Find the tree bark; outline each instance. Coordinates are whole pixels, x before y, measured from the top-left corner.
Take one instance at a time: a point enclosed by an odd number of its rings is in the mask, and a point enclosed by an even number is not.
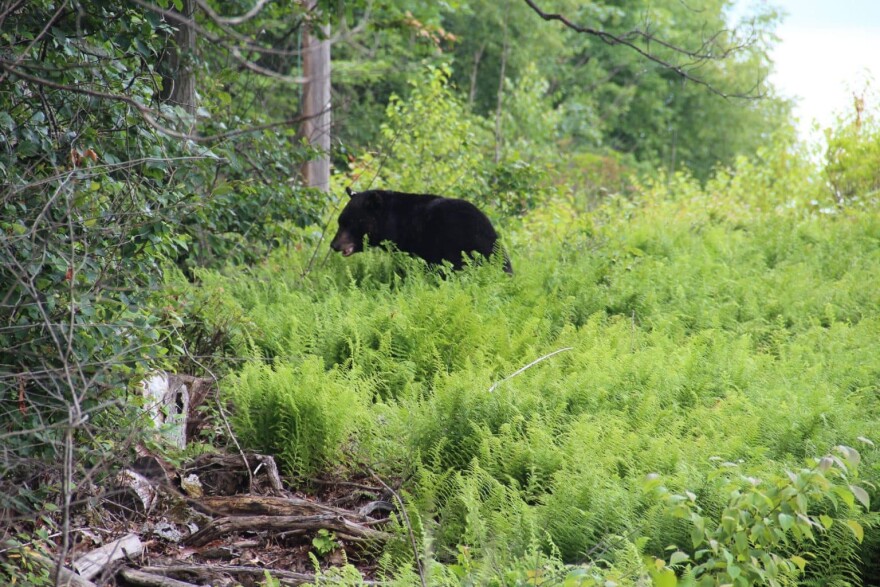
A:
[[[322,514],[307,516],[264,516],[266,515],[222,517],[214,520],[185,540],[188,545],[199,547],[230,533],[249,532],[288,532],[298,530],[309,532],[325,529],[334,531],[339,538],[353,543],[371,540],[385,543],[392,535],[351,521],[333,514]]]
[[[500,163],[503,139],[502,119],[503,113],[503,100],[506,65],[509,53],[508,26],[507,16],[505,16],[504,25],[503,47],[502,48],[496,110],[495,117],[495,143],[494,164]]]
[[[314,187],[329,192],[330,164],[329,160],[331,115],[330,107],[331,73],[329,25],[321,27],[323,40],[314,34],[311,29],[306,29],[303,45],[303,77],[307,79],[304,85],[302,112],[304,119],[301,130],[302,134],[320,154],[317,158],[308,161],[303,164],[302,171],[305,183],[309,187]],[[308,9],[313,12],[317,4],[316,0],[308,0]]]
[[[232,575],[251,575],[257,578],[262,579],[266,570],[275,578],[280,580],[287,584],[313,583],[315,579],[314,575],[307,574],[284,570],[273,569],[266,569],[260,566],[226,565],[213,564],[209,565],[183,564],[173,564],[168,566],[150,566],[142,568],[141,571],[155,575],[180,575],[196,577],[202,582],[216,580],[217,576],[225,574]],[[369,585],[375,584],[367,580],[364,584]]]
[[[361,523],[371,520],[354,512],[299,498],[251,495],[234,495],[232,496],[206,496],[192,502],[195,507],[207,513],[231,516],[248,515],[303,516],[330,515],[357,519]]]
[[[191,117],[195,115],[197,105],[196,92],[196,83],[194,62],[196,49],[196,33],[195,28],[183,22],[175,22],[176,30],[167,56],[165,66],[166,72],[163,76],[163,90],[161,95],[164,101],[182,107]],[[189,20],[193,19],[196,7],[196,0],[183,0],[182,16]]]
[[[474,62],[471,74],[470,83],[470,88],[468,98],[468,104],[469,108],[472,108],[475,100],[477,83],[478,68],[485,49],[486,44],[484,41],[480,46],[474,56]]]
[[[138,570],[130,568],[124,568],[119,573],[126,582],[143,587],[199,587],[192,583],[180,581],[172,578],[164,577],[151,574]]]

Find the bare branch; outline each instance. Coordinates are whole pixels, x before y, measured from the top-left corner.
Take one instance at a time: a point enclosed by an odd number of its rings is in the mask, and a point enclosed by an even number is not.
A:
[[[0,14],[0,26],[4,22],[7,16],[18,9],[24,2],[26,0],[18,0],[14,2],[9,6]]]
[[[236,17],[222,17],[218,14],[203,0],[196,0],[196,4],[213,20],[219,24],[233,25],[233,26],[241,24],[249,20],[258,14],[269,0],[257,0],[256,5],[243,15]]]
[[[193,19],[173,10],[164,9],[157,5],[144,0],[131,0],[132,3],[157,14],[161,16],[170,22],[193,28],[200,36],[215,44],[222,46],[231,52],[236,51],[232,54],[238,60],[248,61],[241,55],[241,49],[231,46],[221,37],[212,33],[201,26]],[[238,33],[229,28],[217,23],[227,35],[243,44],[245,50],[258,53],[285,56],[291,56],[298,55],[298,51],[285,50],[272,47],[267,47],[254,42],[252,38]],[[271,71],[276,78],[283,79],[287,77]],[[301,79],[295,83],[302,83]],[[248,64],[243,63],[246,68]]]
[[[19,78],[38,85],[106,100],[116,101],[125,103],[136,109],[147,123],[164,134],[177,138],[186,139],[196,139],[190,135],[173,130],[159,123],[153,110],[131,98],[126,96],[107,93],[63,84],[28,74],[23,72],[13,64],[6,61],[0,61],[0,69]]]
[[[673,44],[658,38],[646,28],[646,30],[635,29],[622,34],[614,34],[605,30],[578,25],[560,13],[548,13],[539,8],[533,0],[525,0],[526,4],[543,19],[547,21],[557,21],[575,32],[596,36],[608,45],[622,45],[631,49],[644,58],[668,70],[672,71],[684,79],[705,87],[712,93],[724,98],[739,98],[756,99],[764,96],[754,91],[761,85],[761,79],[746,93],[728,93],[717,88],[708,81],[692,74],[689,70],[708,61],[724,59],[746,48],[753,42],[752,37],[746,42],[722,49],[718,48],[717,40],[726,30],[718,31],[703,42],[698,49],[692,50]],[[692,60],[688,63],[674,63],[635,43],[641,40],[646,44],[653,43]]]
[[[491,393],[501,384],[514,377],[522,373],[533,366],[559,353],[572,350],[574,347],[564,347],[542,356],[517,370],[510,375],[496,382],[489,388],[488,392]]]

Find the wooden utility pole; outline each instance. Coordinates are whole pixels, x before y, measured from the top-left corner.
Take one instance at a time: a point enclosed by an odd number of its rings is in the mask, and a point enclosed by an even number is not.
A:
[[[318,158],[308,161],[303,165],[302,172],[307,186],[329,191],[330,165],[329,157],[331,116],[330,105],[331,76],[329,24],[321,27],[323,39],[316,36],[311,28],[306,29],[302,46],[303,68],[303,75],[306,79],[303,95],[302,114],[305,119],[302,126],[302,135],[306,137],[312,146],[322,152]],[[316,0],[308,0],[307,6],[309,11],[315,10]]]

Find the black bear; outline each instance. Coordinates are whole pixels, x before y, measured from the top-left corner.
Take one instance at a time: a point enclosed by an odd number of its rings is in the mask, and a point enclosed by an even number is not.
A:
[[[381,190],[372,190],[355,193],[347,189],[350,200],[340,214],[338,231],[331,243],[331,248],[347,256],[362,250],[365,235],[370,246],[376,246],[388,240],[401,251],[420,257],[431,264],[440,264],[444,261],[449,261],[456,270],[463,266],[463,254],[476,252],[486,257],[493,255],[498,237],[489,219],[471,203],[463,200],[432,195],[412,194]],[[512,273],[510,262],[505,254],[504,271]]]

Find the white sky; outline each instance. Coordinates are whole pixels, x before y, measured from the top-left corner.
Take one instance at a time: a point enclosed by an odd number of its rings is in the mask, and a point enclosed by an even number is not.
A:
[[[813,120],[818,121],[822,129],[833,124],[836,114],[853,112],[853,92],[864,93],[866,80],[872,83],[866,97],[875,104],[880,80],[880,0],[736,0],[734,14],[748,12],[748,7],[764,4],[775,6],[787,14],[777,32],[781,39],[771,56],[775,63],[775,73],[771,79],[784,96],[797,98],[795,114],[800,120],[798,127],[802,137],[807,138]]]

